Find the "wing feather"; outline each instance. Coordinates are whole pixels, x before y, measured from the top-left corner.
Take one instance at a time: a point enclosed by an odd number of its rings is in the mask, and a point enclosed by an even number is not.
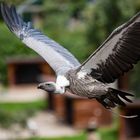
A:
[[[112,33],[98,49],[82,64],[78,70],[87,71],[91,76],[95,78],[93,73],[92,70],[93,70],[100,74],[101,76],[96,79],[106,83],[110,83],[115,81],[118,77],[124,74],[124,72],[126,72],[133,68],[133,64],[136,64],[140,59],[140,13],[138,13],[131,19],[126,23],[122,25],[113,31]]]
[[[54,41],[49,38],[41,33],[41,32],[33,28],[31,22],[24,22],[20,16],[18,15],[14,6],[9,6],[3,3],[1,5],[1,12],[4,20],[11,32],[13,32],[17,37],[21,39],[21,41],[27,45],[27,46],[35,51],[43,57],[54,70],[56,73],[57,74],[63,74],[69,70],[80,65],[80,64],[76,58],[67,50]]]

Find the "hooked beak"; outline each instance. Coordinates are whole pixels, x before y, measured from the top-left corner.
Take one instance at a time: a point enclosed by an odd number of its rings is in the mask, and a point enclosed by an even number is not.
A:
[[[40,84],[36,87],[39,89],[43,89],[44,85],[45,84],[40,83],[42,84]]]

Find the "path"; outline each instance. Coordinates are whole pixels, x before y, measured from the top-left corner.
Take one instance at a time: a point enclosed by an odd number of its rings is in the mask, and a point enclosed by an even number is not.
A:
[[[21,129],[17,126],[16,126],[12,129],[8,130],[4,130],[0,128],[0,140],[7,140],[16,139],[17,137],[26,138],[32,137],[34,135],[38,137],[57,137],[70,136],[78,134],[79,132],[71,127],[59,121],[58,120],[54,114],[50,112],[38,112],[34,117],[29,119],[28,122],[28,129]],[[0,102],[26,102],[38,100],[42,99],[46,99],[46,93],[41,90],[39,90],[35,87],[37,86],[20,86],[18,87],[14,87],[4,90],[5,89],[0,90]]]

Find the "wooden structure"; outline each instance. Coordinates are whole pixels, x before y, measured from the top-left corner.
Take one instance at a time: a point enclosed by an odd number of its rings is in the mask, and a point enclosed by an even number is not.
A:
[[[111,113],[103,108],[103,106],[99,104],[96,100],[83,99],[77,98],[66,97],[66,109],[67,107],[66,114],[66,121],[70,124],[71,124],[76,127],[81,128],[87,128],[90,123],[94,122],[96,123],[98,127],[111,124],[112,120],[112,118]]]
[[[119,136],[119,140],[140,140],[140,116],[139,118],[140,114],[140,99],[135,99],[132,104],[127,104],[127,106],[123,108],[120,109],[120,114],[127,115],[139,115],[137,116],[139,117],[135,118],[130,119],[120,118],[120,123]],[[129,88],[129,78],[128,73],[126,74],[122,77],[120,78],[119,83],[119,85],[118,83],[120,89],[127,91]]]
[[[9,86],[13,86],[21,84],[33,84],[38,83],[44,81],[43,77],[54,77],[54,73],[53,71],[47,63],[41,58],[11,58],[7,60],[8,74],[8,78]]]
[[[112,120],[112,117],[111,112],[108,111],[101,105],[95,100],[91,100],[83,98],[72,96],[66,94],[66,95],[48,95],[52,97],[49,97],[49,98],[54,101],[50,101],[51,105],[53,106],[52,108],[59,119],[60,120],[67,123],[68,124],[73,126],[77,128],[87,128],[89,124],[90,123],[96,121],[94,122],[98,125],[96,126],[102,126],[111,124]]]
[[[127,107],[121,109],[121,113],[125,115],[138,115],[138,117],[130,119],[128,119],[120,118],[120,140],[140,140],[140,99],[138,100],[139,99],[135,100],[133,104],[128,104]]]

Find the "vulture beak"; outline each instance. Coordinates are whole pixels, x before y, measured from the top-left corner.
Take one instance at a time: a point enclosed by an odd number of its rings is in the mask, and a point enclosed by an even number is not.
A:
[[[44,85],[45,84],[41,83],[36,87],[39,89],[43,89]]]

